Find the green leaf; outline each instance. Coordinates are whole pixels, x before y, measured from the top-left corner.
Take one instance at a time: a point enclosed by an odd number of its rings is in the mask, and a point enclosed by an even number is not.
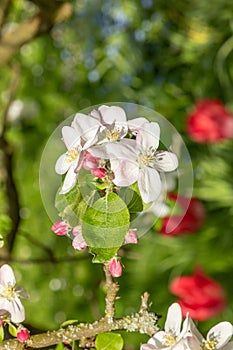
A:
[[[143,211],[143,202],[140,195],[139,195],[137,191],[133,190],[134,189],[127,187],[129,188],[121,188],[119,192],[119,195],[126,204],[130,213],[135,213]]]
[[[82,232],[84,238],[91,250],[94,254],[98,255],[98,261],[103,262],[112,258],[123,243],[126,233],[128,232],[130,220],[129,212],[125,203],[116,193],[108,193],[105,197],[98,199],[93,205],[93,207],[89,207],[85,213],[84,218],[83,216]]]
[[[94,263],[103,263],[112,259],[116,254],[119,249],[119,247],[111,248],[94,248],[92,247],[89,249],[90,253],[94,255],[94,257],[92,261]]]
[[[17,337],[17,329],[13,324],[9,323],[8,326],[8,330],[10,334],[14,337]]]
[[[123,348],[124,342],[122,337],[120,334],[112,333],[101,333],[103,334],[98,334],[96,338],[95,345],[97,350],[122,350]]]
[[[3,326],[0,326],[0,344],[1,346],[3,339],[4,341],[4,330]]]

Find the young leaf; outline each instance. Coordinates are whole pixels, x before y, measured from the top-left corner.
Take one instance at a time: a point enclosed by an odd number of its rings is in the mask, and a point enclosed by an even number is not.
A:
[[[8,330],[10,334],[14,337],[17,337],[17,329],[13,324],[9,323],[8,326]]]
[[[120,334],[112,333],[100,333],[102,334],[98,334],[96,338],[95,345],[97,350],[122,350],[123,348],[124,343],[123,339]]]
[[[63,343],[59,343],[59,345],[58,343],[55,349],[56,350],[62,350],[66,348],[64,347]]]
[[[4,339],[4,330],[3,326],[0,326],[0,347],[2,343],[2,342]]]
[[[128,208],[122,199],[117,194],[110,192],[106,196],[99,199],[92,205],[94,206],[88,208],[83,217],[82,232],[84,238],[93,253],[99,255],[99,260],[105,261],[109,260],[121,246],[124,242],[124,238],[129,228],[130,218]],[[107,259],[106,255],[108,255],[108,259]]]

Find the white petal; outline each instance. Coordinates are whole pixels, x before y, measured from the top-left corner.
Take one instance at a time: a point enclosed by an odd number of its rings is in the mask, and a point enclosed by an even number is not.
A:
[[[153,204],[152,205],[148,210],[148,212],[151,212],[156,216],[160,218],[164,218],[165,217],[170,213],[170,209],[168,205],[167,205],[162,201],[158,201]]]
[[[107,143],[106,143],[99,146],[95,146],[91,148],[88,150],[93,156],[105,159],[121,160],[125,160],[136,161],[138,154],[139,150],[138,152],[137,146],[135,140],[123,139],[117,142]]]
[[[155,155],[155,160],[154,165],[157,170],[160,171],[168,172],[173,171],[178,167],[178,159],[176,155],[174,153],[165,151],[157,151]]]
[[[72,166],[71,166],[66,175],[64,180],[62,188],[60,192],[60,194],[64,194],[70,191],[74,186],[76,182],[77,174],[74,170],[76,169]]]
[[[219,323],[210,329],[210,330],[207,335],[207,340],[212,340],[212,338],[216,339],[218,342],[218,344],[216,346],[217,349],[221,348],[223,346],[228,343],[232,336],[233,332],[233,327],[231,323],[226,321]]]
[[[139,117],[128,121],[127,123],[129,128],[132,132],[137,132],[142,128],[145,123],[148,123],[148,120],[146,118],[142,117]]]
[[[9,265],[5,264],[0,268],[0,284],[3,285],[9,284],[13,286],[14,286],[16,282],[14,274],[12,269]]]
[[[121,107],[116,106],[112,106],[108,108],[105,108],[108,106],[102,106],[102,108],[100,107],[99,109],[101,112],[102,117],[105,124],[111,124],[115,122],[117,124],[126,124],[127,120],[125,112]]]
[[[117,161],[118,164],[115,163],[117,162],[111,161],[111,167],[114,172],[114,177],[115,175],[113,182],[118,186],[125,187],[123,186],[128,186],[132,184],[137,181],[139,172],[139,169],[136,163],[124,160],[120,160],[122,161]]]
[[[158,123],[152,122],[151,123],[147,122],[148,123],[144,123],[142,128],[141,129],[138,133],[136,139],[137,143],[139,143],[140,144],[142,149],[147,149],[151,147],[152,147],[155,149],[157,149],[159,145],[160,129]]]
[[[56,163],[55,168],[56,173],[61,175],[67,172],[70,167],[72,163],[71,162],[67,162],[66,158],[66,154],[62,154],[64,155],[61,155],[58,159]]]
[[[85,114],[77,113],[71,125],[76,130],[84,142],[84,146],[83,146],[85,149],[91,146],[97,139],[97,133],[99,129],[101,126],[100,122],[98,121],[94,118]]]
[[[192,335],[198,340],[199,344],[203,344],[202,343],[204,339],[204,338],[197,328],[193,320],[191,319],[189,319],[189,328]]]
[[[181,326],[182,320],[182,314],[180,305],[177,303],[173,303],[169,308],[167,314],[167,316],[165,324],[165,330],[166,332],[170,332],[176,335],[179,335],[180,333]]]
[[[62,132],[63,140],[68,150],[69,148],[75,147],[80,144],[80,136],[77,131],[73,128],[68,126],[64,126],[62,129]]]
[[[15,298],[14,300],[10,302],[10,307],[9,311],[11,315],[11,318],[12,322],[16,323],[20,323],[24,321],[25,317],[25,314],[24,307],[21,302],[19,298]]]
[[[139,190],[142,197],[142,200],[146,203],[148,203],[152,201],[156,201],[160,194],[162,185],[161,186],[161,181],[160,177],[158,173],[155,169],[147,167],[144,168],[139,170],[138,183]]]

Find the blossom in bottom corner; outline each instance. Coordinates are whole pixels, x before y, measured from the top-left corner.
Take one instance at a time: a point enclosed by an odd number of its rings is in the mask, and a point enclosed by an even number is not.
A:
[[[185,349],[187,344],[187,338],[189,335],[189,319],[187,315],[185,319],[182,326],[182,314],[180,306],[178,303],[173,303],[168,310],[167,317],[165,323],[164,331],[160,331],[154,334],[149,340],[147,344],[141,344],[140,350],[170,349],[174,349],[178,350]]]
[[[184,317],[187,311],[192,319],[200,321],[207,320],[221,313],[225,308],[227,304],[226,294],[222,286],[216,281],[205,274],[199,266],[195,270],[193,275],[189,276],[182,276],[174,278],[169,286],[170,292],[179,297],[178,303],[180,304],[182,311]]]
[[[20,301],[20,297],[28,298],[28,294],[23,287],[15,286],[16,282],[14,274],[12,269],[9,265],[5,264],[0,268],[0,314],[3,315],[9,312],[11,321],[15,323],[20,323],[24,321],[25,317],[25,312],[24,307]]]
[[[188,339],[188,345],[189,349],[196,350],[213,350],[217,349],[228,350],[233,350],[233,342],[229,340],[231,340],[233,333],[233,327],[231,323],[226,321],[221,322],[214,326],[209,330],[205,339],[196,327],[196,326],[191,319],[189,324],[191,336]]]

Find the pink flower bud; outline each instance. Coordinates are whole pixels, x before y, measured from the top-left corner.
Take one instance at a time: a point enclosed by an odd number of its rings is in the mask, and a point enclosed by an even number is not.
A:
[[[72,242],[72,245],[74,249],[79,250],[81,251],[86,249],[87,248],[87,244],[84,239],[82,235],[82,233],[80,233],[76,235]]]
[[[81,225],[77,225],[79,226],[74,227],[72,232],[74,236],[76,236],[82,233],[82,230]]]
[[[68,232],[70,228],[69,225],[64,221],[63,220],[55,222],[52,226],[52,231],[56,234],[60,236],[66,235]]]
[[[99,178],[103,178],[106,174],[107,173],[106,169],[102,168],[96,168],[98,169],[93,169],[91,172],[93,176]]]
[[[25,342],[30,338],[30,334],[28,330],[25,328],[21,328],[17,333],[17,338],[20,343],[24,343]]]
[[[109,265],[109,269],[112,276],[113,277],[120,277],[122,274],[122,266],[121,262],[116,259],[117,258],[113,258],[110,262]]]
[[[130,229],[126,235],[125,238],[125,243],[128,244],[136,244],[138,243],[138,239],[137,234],[136,234],[134,229]]]
[[[88,152],[86,150],[85,155],[85,156],[83,160],[82,167],[87,170],[94,170],[98,168],[99,164],[99,158],[97,158],[92,155]]]

